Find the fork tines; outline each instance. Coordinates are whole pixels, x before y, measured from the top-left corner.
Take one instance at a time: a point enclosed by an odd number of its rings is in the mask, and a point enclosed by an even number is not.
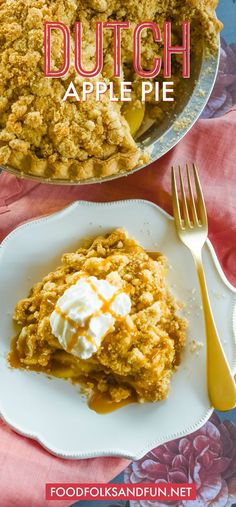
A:
[[[173,207],[176,224],[182,229],[185,228],[201,227],[202,226],[207,227],[207,216],[205,204],[197,169],[194,162],[190,168],[187,163],[184,172],[179,165],[178,167],[178,171],[172,166],[172,187]],[[186,193],[184,181],[186,179],[188,192]],[[179,179],[179,185],[176,183]],[[194,180],[194,188],[192,182]],[[185,172],[185,178],[183,175]],[[179,192],[177,191],[179,186]]]

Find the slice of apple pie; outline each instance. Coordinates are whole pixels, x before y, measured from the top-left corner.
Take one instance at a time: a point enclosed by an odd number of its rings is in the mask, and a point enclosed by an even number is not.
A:
[[[39,371],[79,383],[88,396],[92,408],[102,412],[101,406],[107,406],[105,411],[133,401],[142,402],[153,402],[165,399],[169,391],[171,378],[180,361],[181,352],[185,343],[186,322],[176,314],[178,306],[167,286],[166,279],[167,263],[162,254],[156,254],[155,260],[133,239],[122,229],[118,229],[105,236],[100,236],[75,252],[64,254],[62,258],[62,265],[33,287],[28,298],[18,302],[13,319],[20,325],[20,332],[13,341],[9,359],[11,366]]]

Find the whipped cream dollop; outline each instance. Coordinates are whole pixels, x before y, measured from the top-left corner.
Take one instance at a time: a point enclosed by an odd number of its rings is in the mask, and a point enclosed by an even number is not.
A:
[[[100,280],[93,276],[89,277],[83,277],[78,280],[76,284],[67,289],[57,302],[55,308],[50,317],[50,323],[53,335],[58,339],[62,347],[67,351],[85,360],[91,357],[99,348],[104,337],[113,330],[116,320],[124,319],[130,312],[131,308],[131,301],[128,294],[104,280]]]

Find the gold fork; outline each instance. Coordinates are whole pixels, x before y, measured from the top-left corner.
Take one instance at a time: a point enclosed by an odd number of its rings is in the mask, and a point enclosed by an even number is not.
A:
[[[213,407],[221,411],[233,409],[236,405],[236,386],[221,344],[217,331],[210,303],[206,282],[202,258],[202,250],[208,235],[208,223],[206,209],[196,166],[193,164],[191,176],[188,164],[186,167],[186,173],[189,198],[187,202],[187,200],[181,168],[178,168],[181,200],[178,195],[176,172],[172,166],[172,188],[173,208],[176,228],[179,238],[192,253],[196,268],[199,281],[205,320],[206,343],[207,359],[207,372],[208,394]],[[192,183],[192,179],[194,180],[196,197],[195,197]]]

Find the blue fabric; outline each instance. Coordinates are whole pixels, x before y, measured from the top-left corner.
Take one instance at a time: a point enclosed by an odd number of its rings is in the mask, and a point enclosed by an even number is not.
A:
[[[220,0],[217,12],[219,18],[224,24],[223,36],[225,39],[227,43],[235,43],[236,41],[236,3],[233,2],[233,0]]]

